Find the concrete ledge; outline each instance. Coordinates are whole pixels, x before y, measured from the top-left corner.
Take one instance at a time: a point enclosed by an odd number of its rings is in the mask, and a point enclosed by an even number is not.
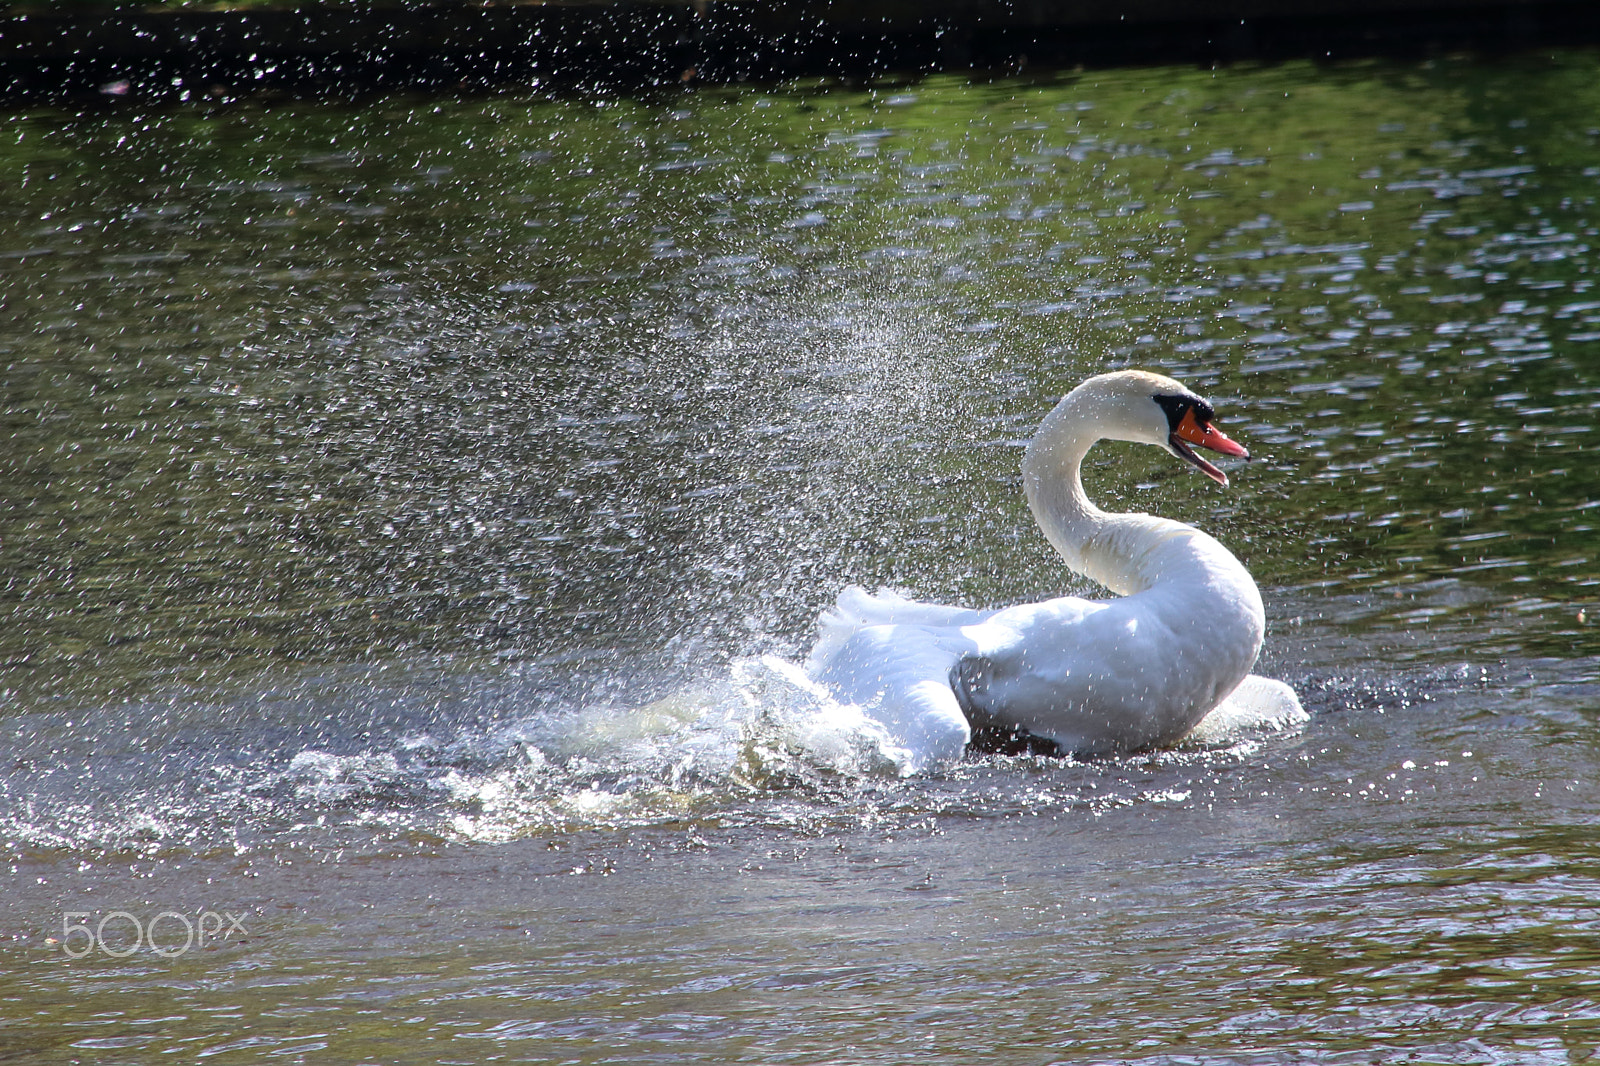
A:
[[[822,74],[863,77],[956,68],[1199,62],[1538,47],[1600,40],[1600,4],[1592,0],[1114,0],[554,0],[493,6],[338,7],[309,4],[298,8],[231,11],[176,9],[0,16],[0,94],[63,95],[101,91],[146,95],[195,90],[235,92],[263,89],[522,82],[634,85]]]

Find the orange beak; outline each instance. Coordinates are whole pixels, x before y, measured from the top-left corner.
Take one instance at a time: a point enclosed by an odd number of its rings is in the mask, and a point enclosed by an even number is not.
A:
[[[1210,424],[1199,422],[1192,406],[1183,416],[1177,427],[1169,437],[1169,441],[1175,453],[1197,466],[1204,473],[1223,486],[1228,484],[1227,476],[1215,466],[1198,456],[1188,445],[1196,445],[1225,455],[1249,459],[1248,451]]]

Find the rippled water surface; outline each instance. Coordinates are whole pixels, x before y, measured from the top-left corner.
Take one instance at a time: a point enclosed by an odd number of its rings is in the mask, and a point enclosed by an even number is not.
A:
[[[991,82],[946,77],[867,88],[811,83],[598,98],[391,96],[349,103],[236,101],[5,114],[0,131],[0,844],[0,1059],[31,1062],[1319,1062],[1580,1063],[1600,1044],[1600,677],[1596,659],[1600,301],[1589,270],[1600,242],[1600,57],[1580,52],[1511,60],[1083,73]],[[1101,503],[1195,521],[1231,545],[1263,585],[1271,627],[1260,670],[1294,683],[1313,717],[1305,727],[1103,763],[988,755],[935,775],[898,779],[849,722],[818,714],[775,663],[804,656],[816,614],[851,581],[974,606],[1090,591],[1049,554],[1020,497],[1019,447],[1059,394],[1092,373],[1136,364],[1198,387],[1255,456],[1223,491],[1154,450],[1102,444],[1085,477]]]

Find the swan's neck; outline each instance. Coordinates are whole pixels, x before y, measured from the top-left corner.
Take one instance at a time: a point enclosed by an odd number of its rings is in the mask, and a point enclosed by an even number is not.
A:
[[[1079,391],[1070,394],[1046,417],[1024,455],[1023,469],[1025,490],[1029,505],[1044,535],[1071,568],[1120,595],[1131,595],[1170,581],[1223,578],[1233,583],[1241,579],[1254,591],[1254,582],[1234,557],[1210,537],[1186,524],[1144,514],[1107,513],[1094,505],[1083,489],[1080,465],[1095,442],[1122,435],[1104,422],[1094,398]]]

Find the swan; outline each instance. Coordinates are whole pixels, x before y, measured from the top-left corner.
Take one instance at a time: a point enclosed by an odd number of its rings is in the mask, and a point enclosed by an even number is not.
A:
[[[898,746],[903,773],[960,759],[976,730],[1047,741],[1046,750],[1089,758],[1170,746],[1193,732],[1204,718],[1287,723],[1305,717],[1292,687],[1250,674],[1263,642],[1266,618],[1257,585],[1243,565],[1215,539],[1191,525],[1151,515],[1103,512],[1090,501],[1081,485],[1080,466],[1091,446],[1103,439],[1143,442],[1163,448],[1226,487],[1227,475],[1195,452],[1196,447],[1246,459],[1249,452],[1215,427],[1213,405],[1170,377],[1130,369],[1089,378],[1068,393],[1045,418],[1025,451],[1022,468],[1026,498],[1042,533],[1070,567],[1118,595],[1109,601],[1065,597],[989,611],[914,602],[887,590],[874,595],[852,585],[820,619],[818,639],[803,669],[810,680],[841,702],[856,705]]]

